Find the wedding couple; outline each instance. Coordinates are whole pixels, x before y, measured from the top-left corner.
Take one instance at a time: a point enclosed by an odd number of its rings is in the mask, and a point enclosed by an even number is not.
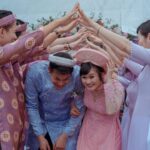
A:
[[[124,95],[124,91],[121,85],[112,75],[114,70],[114,66],[108,53],[101,48],[82,48],[75,53],[74,58],[66,52],[60,52],[49,55],[48,61],[40,61],[32,63],[28,68],[25,84],[26,102],[26,106],[29,118],[30,128],[28,134],[27,143],[26,147],[32,150],[36,149],[45,150],[111,150],[121,150],[121,135],[119,123],[119,111]],[[91,21],[86,16],[80,8],[78,3],[74,9],[71,16],[73,20],[78,20],[79,23],[86,25]],[[56,35],[60,34],[57,30]],[[81,64],[79,66],[75,64]]]

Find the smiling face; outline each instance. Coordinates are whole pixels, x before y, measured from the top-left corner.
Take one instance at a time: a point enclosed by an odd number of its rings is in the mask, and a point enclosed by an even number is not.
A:
[[[61,89],[66,85],[67,85],[70,79],[71,75],[71,74],[66,73],[68,74],[63,74],[54,69],[52,70],[50,70],[51,76],[51,80],[54,85],[56,88],[57,89]]]
[[[82,75],[81,74],[81,79],[82,83],[85,87],[86,89],[90,91],[94,91],[98,90],[99,87],[103,84],[101,80],[100,79],[99,75],[96,68],[92,67],[89,72],[88,74]]]

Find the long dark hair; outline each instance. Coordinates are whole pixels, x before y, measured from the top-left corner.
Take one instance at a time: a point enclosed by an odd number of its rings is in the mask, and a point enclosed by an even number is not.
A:
[[[104,82],[103,81],[102,73],[103,74],[105,72],[103,68],[99,66],[95,65],[90,62],[86,62],[88,63],[82,63],[81,65],[80,72],[80,76],[85,75],[87,75],[93,67],[94,68],[95,68],[98,74],[100,81]]]
[[[19,25],[25,24],[25,22],[23,20],[17,19],[16,22],[17,27]],[[22,31],[16,31],[16,36],[19,37],[21,35]]]

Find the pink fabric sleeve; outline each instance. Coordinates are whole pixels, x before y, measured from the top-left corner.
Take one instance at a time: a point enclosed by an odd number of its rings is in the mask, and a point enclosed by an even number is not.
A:
[[[34,32],[33,32],[25,35],[20,38],[14,42],[9,44],[4,45],[6,46],[0,47],[0,65],[4,65],[6,63],[10,61],[12,61],[16,59],[20,56],[20,54],[24,53],[24,52],[29,50],[39,45],[43,42],[44,36],[44,35],[43,31],[39,30]]]
[[[105,97],[106,111],[107,114],[111,115],[115,113],[118,113],[122,104],[122,103],[124,99],[124,89],[120,82],[116,80],[112,80],[112,82],[105,83],[104,86]]]
[[[36,60],[48,60],[48,55],[49,55],[46,49],[42,49],[41,46],[38,46],[34,48],[33,49],[26,52],[21,55],[20,59],[16,60],[19,61],[20,65],[25,65],[23,64],[29,63]]]

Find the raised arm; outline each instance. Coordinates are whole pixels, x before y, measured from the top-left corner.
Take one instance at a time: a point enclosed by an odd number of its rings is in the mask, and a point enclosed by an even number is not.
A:
[[[78,11],[79,9],[80,17],[80,22],[85,25],[88,26],[93,27],[96,31],[97,29],[97,33],[98,37],[99,35],[104,37],[105,39],[109,41],[115,45],[121,50],[122,50],[128,54],[130,55],[131,51],[131,45],[129,40],[124,37],[117,34],[109,30],[98,24],[91,19],[86,16],[83,11],[79,8]]]
[[[65,16],[55,20],[55,21],[52,22],[47,25],[42,27],[42,29],[45,35],[45,37],[51,32],[55,30],[57,27],[66,25],[70,23],[77,18],[73,17],[75,12],[77,8],[77,5],[75,5],[73,9],[66,15]]]
[[[124,66],[130,70],[130,72],[131,72],[136,76],[138,76],[139,75],[143,68],[143,66],[131,60],[127,59],[125,59],[124,64]]]
[[[70,36],[59,38],[54,41],[50,46],[54,46],[57,45],[70,43],[75,41],[80,38],[83,34],[84,33],[78,32],[77,33]]]
[[[112,80],[112,82],[108,82],[105,84],[104,85],[105,96],[106,112],[107,114],[111,115],[115,113],[118,113],[121,107],[124,97],[124,90],[123,86],[119,83],[120,82],[116,80]]]
[[[67,42],[66,44],[56,45],[51,47],[50,45],[47,49],[48,53],[53,53],[64,50],[68,51],[71,50],[75,50],[79,47],[82,42],[84,42],[84,38],[85,39],[83,35],[82,37],[75,41],[71,42]]]
[[[44,36],[43,32],[40,30],[33,32],[23,36],[14,42],[9,44],[4,45],[6,46],[0,47],[0,65],[2,65],[10,61],[17,59],[21,53],[23,53],[39,45],[43,42]]]
[[[64,33],[69,31],[73,29],[76,25],[77,24],[77,20],[75,20],[71,22],[67,25],[62,27],[59,27],[59,28],[55,30],[51,33],[47,35],[43,42],[43,47],[46,48],[54,41],[60,36]]]
[[[124,98],[124,89],[122,85],[120,84],[118,80],[112,78],[113,72],[113,64],[112,64],[109,62],[108,64],[106,77],[105,78],[104,89],[105,97],[106,113],[109,115],[111,115],[119,112],[120,108]]]
[[[150,65],[150,49],[148,49],[138,45],[131,42],[131,57],[135,58],[143,63],[142,65],[148,65],[146,64]]]
[[[115,33],[109,30],[98,24],[91,19],[86,16],[80,8],[79,9],[80,14],[81,18],[80,21],[81,23],[86,25],[87,26],[93,27],[93,28],[97,30],[97,35],[101,37],[101,36],[105,38],[105,39],[113,44],[117,47],[118,47],[118,49],[124,52],[128,55],[131,55],[136,58],[143,61],[144,63],[149,65],[150,63],[150,53],[149,49],[144,48],[140,46],[138,46],[138,45],[131,42],[126,38]]]

